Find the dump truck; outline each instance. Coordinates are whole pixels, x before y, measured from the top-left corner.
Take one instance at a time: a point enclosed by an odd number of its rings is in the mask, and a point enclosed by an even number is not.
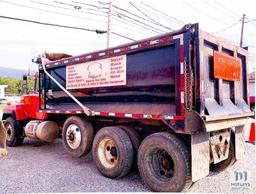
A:
[[[185,25],[182,29],[122,45],[76,56],[44,53],[34,60],[39,66],[38,73],[35,79],[35,88],[33,93],[24,95],[20,103],[16,104],[10,104],[4,109],[3,116],[4,123],[7,130],[7,146],[17,146],[22,144],[24,137],[50,142],[58,138],[62,138],[63,145],[66,151],[75,157],[82,157],[91,151],[96,167],[104,176],[117,179],[126,176],[132,169],[137,168],[143,181],[152,191],[173,192],[185,191],[196,181],[208,175],[210,171],[220,172],[233,165],[235,161],[241,158],[244,152],[244,141],[243,132],[245,126],[253,121],[249,105],[248,80],[247,74],[248,66],[248,51],[230,42],[199,29],[199,24]]]

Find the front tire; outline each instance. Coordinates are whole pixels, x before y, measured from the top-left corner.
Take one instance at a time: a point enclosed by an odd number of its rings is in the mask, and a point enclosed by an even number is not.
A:
[[[138,168],[141,176],[146,185],[154,191],[167,192],[178,192],[183,191],[187,189],[191,186],[192,182],[191,177],[191,172],[190,155],[189,150],[183,141],[179,139],[173,135],[166,132],[159,132],[161,133],[156,133],[149,136],[144,139],[141,144],[138,153]]]
[[[89,153],[91,149],[94,135],[94,132],[91,123],[86,120],[86,119],[76,116],[70,116],[65,122],[63,128],[62,135],[63,143],[64,147],[69,154],[75,157],[81,157]]]
[[[6,129],[7,133],[6,144],[10,147],[14,147],[22,145],[24,138],[23,132],[23,128],[19,126],[18,125],[17,121],[12,118],[13,117],[8,117],[5,121],[4,125]]]
[[[93,144],[93,158],[97,168],[104,176],[111,178],[120,178],[126,175],[130,171],[133,164],[134,155],[133,148],[130,138],[124,130],[118,127],[105,127],[99,130],[95,137]]]

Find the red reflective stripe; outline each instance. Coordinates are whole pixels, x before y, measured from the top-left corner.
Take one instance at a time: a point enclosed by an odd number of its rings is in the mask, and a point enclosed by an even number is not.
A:
[[[166,36],[168,37],[161,38],[160,37],[159,42],[163,42],[172,40],[174,38],[171,36]]]
[[[255,103],[255,96],[250,96],[250,103]]]
[[[100,115],[103,116],[109,116],[109,113],[107,112],[100,112]]]
[[[150,42],[148,41],[141,43],[139,45],[138,44],[139,48],[146,47],[150,45]]]
[[[119,49],[121,50],[119,51],[123,52],[129,50],[129,48],[128,47],[124,47]]]
[[[94,116],[106,116],[121,117],[125,117],[137,119],[145,119],[143,118],[152,119],[164,119],[165,117],[166,116],[167,118],[167,115],[163,116],[161,115],[153,115],[137,114],[121,113],[117,113],[101,112],[97,112],[100,113]],[[40,110],[39,112],[49,113],[62,114],[84,114],[83,110]],[[126,115],[130,115],[131,116],[126,116]],[[176,116],[172,117],[175,118],[175,117]]]
[[[81,62],[81,60],[86,60],[86,56],[83,56],[79,57]]]
[[[174,116],[173,120],[184,120],[186,118],[182,115],[178,115],[180,116]]]
[[[184,91],[184,74],[180,74],[180,91]]]
[[[181,103],[180,114],[183,115],[184,115],[184,103]]]
[[[151,115],[151,118],[156,119],[163,119],[163,116],[159,115]]]
[[[132,118],[144,118],[144,115],[142,114],[132,114]]]
[[[125,117],[125,113],[115,113],[115,116],[118,117]]]
[[[114,50],[110,50],[106,51],[106,54],[109,55],[114,53]]]

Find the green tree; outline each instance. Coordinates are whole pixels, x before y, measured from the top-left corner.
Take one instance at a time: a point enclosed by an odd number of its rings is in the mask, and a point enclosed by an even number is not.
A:
[[[21,95],[26,93],[26,90],[29,94],[29,92],[33,91],[34,87],[34,81],[33,76],[28,76],[27,79],[27,91],[26,88],[26,82],[23,80],[16,79],[14,78],[0,77],[0,85],[6,85],[8,86],[5,90],[6,95]]]
[[[19,84],[19,80],[12,78],[0,77],[0,85],[6,85],[8,86],[5,90],[6,95],[11,95],[18,94]]]
[[[26,92],[29,93],[33,91],[34,89],[34,80],[33,76],[27,76],[27,80],[20,80],[19,82],[19,86],[18,93],[21,94],[25,94]]]

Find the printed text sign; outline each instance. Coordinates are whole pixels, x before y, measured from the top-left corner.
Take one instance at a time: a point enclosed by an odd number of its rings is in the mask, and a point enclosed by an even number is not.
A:
[[[66,88],[69,89],[90,88],[99,87],[113,86],[126,85],[126,55],[121,55],[123,56],[119,56],[100,60],[83,63],[80,64],[70,65],[66,67]]]

